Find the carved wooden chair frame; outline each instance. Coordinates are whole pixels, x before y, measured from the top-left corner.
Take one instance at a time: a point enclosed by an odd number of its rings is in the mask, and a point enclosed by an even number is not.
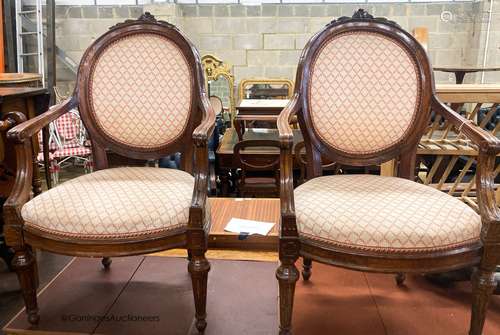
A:
[[[487,303],[495,285],[493,274],[496,264],[500,262],[500,213],[495,201],[494,178],[495,157],[500,151],[500,140],[461,116],[444,104],[436,97],[431,65],[423,48],[411,35],[392,22],[382,18],[375,18],[360,9],[352,18],[344,17],[330,23],[310,40],[303,51],[298,67],[294,97],[278,118],[278,126],[281,145],[281,158],[280,162],[281,182],[280,186],[281,212],[279,255],[281,263],[276,273],[280,286],[280,334],[290,334],[295,283],[300,278],[295,263],[300,256],[304,257],[306,275],[310,275],[311,260],[357,270],[390,273],[412,273],[442,272],[468,266],[479,266],[473,280],[474,292],[470,335],[480,335],[483,327]],[[431,108],[456,127],[478,147],[478,156],[477,187],[482,225],[481,241],[465,249],[391,257],[367,251],[348,251],[321,243],[302,239],[298,232],[295,213],[293,181],[293,134],[290,122],[293,116],[297,114],[305,142],[307,159],[307,180],[322,175],[321,155],[340,164],[363,166],[382,163],[395,158],[399,161],[397,176],[415,181],[415,156],[418,143],[428,124]],[[355,155],[336,150],[319,137],[311,119],[308,95],[311,77],[310,70],[320,47],[331,38],[346,31],[363,31],[381,34],[399,42],[413,56],[418,68],[421,91],[419,108],[412,126],[413,130],[398,142],[384,150],[373,154],[361,154]]]
[[[14,188],[4,207],[6,225],[5,232],[7,242],[15,251],[13,265],[18,274],[22,289],[29,321],[35,325],[39,319],[36,297],[36,288],[37,284],[35,260],[32,253],[32,247],[47,250],[55,253],[79,256],[104,257],[103,264],[109,267],[111,257],[151,253],[172,248],[187,247],[189,255],[189,264],[188,269],[192,277],[196,311],[196,326],[201,331],[206,327],[206,288],[207,276],[210,266],[204,255],[207,248],[207,232],[204,228],[207,193],[208,154],[207,141],[214,128],[215,117],[204,88],[203,70],[198,52],[176,27],[164,21],[157,21],[150,13],[146,13],[137,20],[129,20],[114,26],[90,46],[83,56],[78,73],[76,89],[71,97],[37,117],[23,123],[9,131],[8,137],[15,142],[16,155],[19,167]],[[45,126],[73,108],[78,108],[92,140],[95,168],[99,170],[108,168],[106,149],[124,156],[139,159],[157,159],[171,153],[182,152],[182,169],[194,175],[195,181],[187,228],[178,228],[172,231],[118,241],[100,240],[85,240],[63,237],[56,239],[41,232],[26,229],[21,213],[21,208],[30,198],[31,183],[33,172],[30,138]],[[192,101],[186,127],[179,137],[166,145],[153,149],[144,149],[117,142],[109,137],[97,127],[91,111],[92,107],[87,89],[92,69],[100,54],[110,43],[126,36],[144,33],[155,34],[166,37],[178,47],[187,61],[191,74]]]

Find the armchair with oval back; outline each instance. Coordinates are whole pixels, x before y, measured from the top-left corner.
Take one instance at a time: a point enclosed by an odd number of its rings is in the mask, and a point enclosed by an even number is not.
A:
[[[493,272],[500,259],[500,213],[495,202],[493,171],[496,155],[500,150],[500,140],[476,126],[440,102],[435,93],[432,69],[425,51],[415,39],[395,23],[382,18],[375,18],[360,9],[352,18],[343,17],[330,23],[321,31],[313,36],[304,49],[298,68],[294,97],[278,118],[281,147],[281,221],[279,253],[280,265],[276,273],[280,288],[280,334],[290,334],[295,284],[300,275],[294,264],[300,255],[306,259],[306,280],[310,275],[310,260],[357,270],[390,273],[423,273],[444,271],[469,266],[477,266],[473,281],[473,296],[470,335],[481,335],[489,298],[495,285]],[[417,145],[428,124],[431,108],[461,130],[479,151],[479,171],[477,175],[480,215],[459,200],[435,189],[415,182],[415,157]],[[365,166],[398,159],[398,176],[348,175],[322,176],[321,156],[343,165]],[[294,114],[298,117],[305,143],[307,159],[307,182],[293,190],[292,154],[293,133],[289,123]]]
[[[110,257],[143,254],[172,248],[185,247],[189,255],[188,269],[192,277],[196,314],[196,327],[201,331],[205,328],[207,277],[210,266],[205,256],[210,219],[207,209],[207,179],[208,159],[207,140],[213,131],[215,116],[205,93],[203,73],[198,52],[176,27],[146,13],[137,20],[128,20],[113,27],[90,46],[83,56],[78,72],[76,89],[71,97],[43,114],[12,129],[7,136],[16,143],[17,160],[20,167],[13,193],[4,206],[5,211],[7,243],[15,250],[13,265],[19,277],[29,321],[35,325],[39,319],[36,295],[36,266],[31,247],[61,254],[89,257],[104,257],[103,265],[110,267]],[[97,171],[66,182],[30,200],[30,189],[32,173],[30,138],[42,128],[77,106],[92,141],[95,166]],[[182,152],[182,170],[141,167],[108,168],[106,149],[124,156],[139,159],[157,159],[176,152]]]

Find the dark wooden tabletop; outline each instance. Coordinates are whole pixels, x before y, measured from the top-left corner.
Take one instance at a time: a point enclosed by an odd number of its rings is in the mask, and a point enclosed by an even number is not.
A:
[[[243,139],[246,140],[279,140],[278,129],[255,128],[248,128],[244,134]],[[228,128],[225,133],[221,141],[217,150],[217,155],[234,155],[233,149],[235,145],[239,140],[236,132],[234,128]],[[256,154],[260,155],[273,154],[279,154],[279,150],[274,148],[266,147],[251,147],[245,150],[245,154]],[[294,145],[303,141],[302,132],[298,129],[294,129]]]
[[[432,68],[436,71],[445,72],[464,72],[468,73],[477,72],[483,72],[500,71],[500,67],[468,67],[464,66],[466,67],[436,67]]]
[[[290,101],[287,99],[243,99],[239,101],[236,107],[239,115],[244,115],[248,114],[257,115],[265,114],[270,115],[278,115],[288,103]]]
[[[34,96],[48,93],[48,90],[46,88],[38,87],[0,87],[0,100],[2,100],[9,97],[17,97],[15,98]]]

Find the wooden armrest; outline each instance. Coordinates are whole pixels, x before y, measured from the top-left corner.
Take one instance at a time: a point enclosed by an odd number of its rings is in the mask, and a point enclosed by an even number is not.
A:
[[[205,93],[201,95],[200,107],[204,113],[204,118],[198,127],[194,130],[193,135],[193,140],[197,146],[203,145],[207,145],[208,139],[212,134],[215,127],[215,120],[216,118],[215,113]]]
[[[465,118],[440,101],[438,97],[434,94],[432,101],[432,109],[441,115],[453,125],[475,144],[478,146],[479,150],[487,153],[496,154],[500,153],[500,140],[491,133],[479,127],[472,121]]]
[[[299,105],[299,94],[296,92],[286,107],[282,111],[279,115],[277,121],[277,126],[279,134],[279,138],[282,145],[289,146],[293,146],[293,131],[290,125],[290,121],[293,115],[297,113]]]
[[[8,131],[7,136],[9,139],[19,143],[25,141],[33,136],[44,127],[64,114],[77,107],[78,104],[76,99],[72,97],[59,104],[51,107],[46,112],[39,115],[32,119],[26,121],[20,124]]]
[[[21,216],[21,211],[22,207],[30,198],[33,173],[32,150],[31,141],[22,141],[15,144],[16,160],[17,164],[15,182],[10,194],[3,206],[4,228],[4,234],[7,245],[14,248],[24,244],[22,229],[24,222]],[[21,125],[27,122],[25,115],[19,112],[10,112],[4,118],[4,123],[11,125]]]
[[[282,222],[281,232],[281,236],[295,236],[296,233],[295,216],[293,192],[293,161],[292,157],[293,139],[293,131],[290,125],[291,118],[297,113],[299,105],[299,94],[295,93],[288,105],[283,110],[278,117],[277,124],[281,148],[280,153],[280,198]]]
[[[201,95],[201,103],[200,107],[204,112],[204,118],[199,126],[193,131],[193,139],[196,145],[195,152],[195,159],[194,174],[195,182],[190,211],[190,215],[192,218],[189,223],[196,225],[191,227],[197,229],[204,227],[196,226],[197,223],[203,225],[204,221],[204,215],[209,215],[209,213],[205,213],[205,207],[207,199],[208,181],[208,139],[212,134],[215,127],[215,113],[204,91]]]

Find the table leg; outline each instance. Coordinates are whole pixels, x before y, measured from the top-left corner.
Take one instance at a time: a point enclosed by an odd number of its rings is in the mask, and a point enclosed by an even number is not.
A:
[[[52,185],[51,175],[50,171],[49,152],[49,128],[45,126],[42,130],[42,144],[43,148],[42,148],[44,160],[44,163],[45,177],[48,189],[51,189]]]
[[[464,80],[465,72],[463,71],[456,71],[455,74],[456,80],[456,84],[462,84]]]
[[[221,170],[220,181],[221,179],[221,189],[222,197],[227,197],[229,192],[229,170]]]
[[[42,192],[42,185],[40,177],[40,172],[38,168],[37,159],[37,146],[33,145],[32,146],[32,151],[33,155],[32,159],[33,165],[33,176],[32,183],[33,191],[35,196],[41,194]],[[33,138],[32,141],[33,143]]]
[[[235,119],[234,122],[234,127],[238,136],[239,141],[243,140],[244,129],[245,125],[244,126],[244,121],[242,121]]]

